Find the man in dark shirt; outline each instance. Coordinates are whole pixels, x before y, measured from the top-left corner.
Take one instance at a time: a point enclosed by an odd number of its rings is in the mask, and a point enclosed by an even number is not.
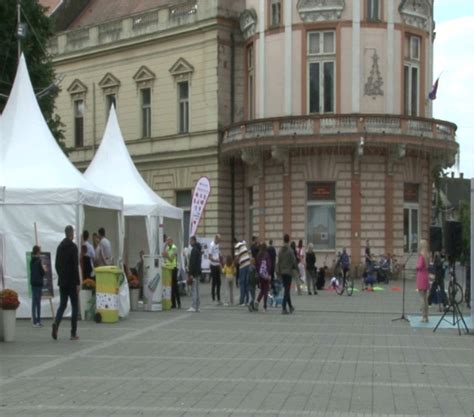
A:
[[[55,320],[52,326],[52,336],[54,340],[57,340],[58,329],[68,302],[70,298],[72,311],[71,314],[71,340],[78,340],[77,331],[78,301],[78,295],[80,288],[79,268],[78,257],[78,248],[74,241],[74,230],[72,226],[68,225],[65,229],[66,236],[57,248],[55,266],[58,277],[58,284],[60,291],[60,304],[56,314]]]
[[[188,267],[188,272],[189,280],[192,281],[192,307],[188,308],[188,312],[200,312],[199,281],[201,273],[201,259],[202,255],[201,251],[201,247],[197,240],[195,236],[190,237],[190,244],[192,247]]]

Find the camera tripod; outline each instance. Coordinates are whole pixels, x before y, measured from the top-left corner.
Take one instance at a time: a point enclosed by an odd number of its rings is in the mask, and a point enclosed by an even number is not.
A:
[[[448,288],[448,300],[449,304],[446,308],[444,313],[433,330],[433,332],[437,332],[436,331],[443,320],[449,323],[453,326],[457,326],[459,335],[461,335],[461,327],[460,323],[462,322],[466,333],[470,333],[468,327],[464,319],[461,311],[459,307],[459,303],[456,299],[456,293],[458,290],[459,285],[456,280],[455,267],[454,261],[450,265],[450,282]],[[452,318],[446,318],[447,314],[452,312]]]

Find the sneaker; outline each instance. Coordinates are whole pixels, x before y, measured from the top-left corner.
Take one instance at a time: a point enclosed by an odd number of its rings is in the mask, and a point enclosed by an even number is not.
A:
[[[33,323],[32,326],[34,328],[39,328],[40,327],[38,323]]]
[[[56,323],[53,323],[52,326],[52,332],[51,334],[53,339],[56,340],[57,340],[58,327]]]
[[[37,322],[37,327],[40,327],[41,328],[45,326],[40,322],[38,324]]]
[[[196,309],[192,307],[191,307],[186,311],[191,312],[196,312]]]
[[[291,314],[295,311],[294,307],[290,307],[290,314]]]
[[[79,336],[75,335],[71,335],[70,338],[71,341],[74,341],[79,340]]]

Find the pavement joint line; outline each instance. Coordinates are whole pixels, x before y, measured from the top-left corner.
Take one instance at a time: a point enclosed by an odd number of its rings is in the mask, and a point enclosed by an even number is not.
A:
[[[355,333],[343,332],[337,330],[332,332],[325,331],[313,332],[310,336],[321,334],[327,335],[350,336],[356,336],[380,338],[392,337],[401,338],[405,337],[414,338],[434,338],[438,339],[440,337],[432,332],[432,329],[426,329],[431,331],[425,334],[383,334],[363,333],[353,332]],[[185,330],[190,334],[197,333],[201,335],[204,333],[235,334],[239,334],[242,332],[237,330],[217,329],[209,329],[194,331],[196,330],[185,328],[180,328],[178,329],[164,329],[164,331],[176,332],[181,333]],[[249,330],[244,333],[270,336],[273,335],[308,335],[308,332],[294,331],[289,331]],[[441,329],[444,330],[453,330],[457,332],[457,328],[453,327],[452,329]],[[452,338],[449,336],[440,336],[446,338]]]
[[[199,341],[191,339],[186,339],[182,340],[167,341],[161,340],[133,340],[128,343],[135,344],[148,344],[163,345],[176,344],[191,343],[194,345],[226,345],[261,346],[262,342],[249,342],[231,341],[227,342],[217,341]],[[366,349],[370,348],[375,349],[412,349],[419,350],[420,348],[427,349],[431,351],[462,351],[473,352],[473,347],[439,347],[415,345],[389,345],[391,346],[381,345],[367,344],[365,345],[349,345],[350,348],[357,348]],[[282,341],[277,343],[279,346],[302,347],[306,347],[310,346],[309,343],[288,342]],[[334,343],[316,344],[311,345],[312,347],[325,348],[338,348],[335,345],[338,341],[334,341]],[[82,342],[96,343],[103,340],[91,339],[87,340],[81,339]]]
[[[105,406],[83,405],[44,405],[40,404],[36,406],[17,406],[9,407],[8,410],[15,411],[32,411],[36,410],[47,411],[87,411],[91,412],[95,411],[134,412],[153,412],[151,413],[162,412],[195,413],[226,415],[233,414],[267,415],[274,416],[297,416],[320,417],[403,417],[424,417],[423,415],[374,413],[340,412],[321,411],[309,410],[265,410],[245,408],[198,408],[190,407],[130,406]]]
[[[441,390],[461,390],[474,391],[474,384],[470,385],[462,385],[418,383],[385,382],[379,381],[369,382],[359,381],[336,381],[301,379],[252,378],[192,377],[171,377],[125,376],[114,376],[113,379],[117,381],[126,381],[131,383],[135,381],[160,382],[168,382],[172,381],[179,382],[213,382],[228,383],[226,382],[239,383],[272,384],[314,385],[333,386],[382,387],[413,388],[443,389]],[[57,381],[61,380],[68,381],[93,381],[110,380],[111,376],[80,376],[76,375],[68,376],[53,375],[51,376],[21,376],[22,380],[40,381],[53,380]]]
[[[250,357],[252,358],[242,357],[216,357],[192,356],[148,355],[142,355],[134,354],[133,359],[155,359],[170,360],[213,361],[223,361],[227,362],[231,361],[259,362],[269,362],[310,363],[327,363],[331,364],[335,363],[348,364],[390,365],[399,366],[399,365],[414,366],[469,368],[474,368],[474,363],[470,364],[458,363],[420,362],[385,361],[363,360],[333,359],[335,360],[307,358],[309,359],[293,358],[270,358],[266,357],[260,358]],[[58,355],[43,355],[45,354],[35,355],[27,354],[23,355],[15,354],[5,354],[1,358],[36,358],[49,357],[54,358]],[[98,359],[111,359],[115,360],[122,359],[131,360],[130,355],[95,355],[89,357],[89,360]]]
[[[126,341],[164,326],[184,319],[190,317],[189,315],[181,315],[169,319],[169,320],[160,322],[144,328],[138,329],[134,331],[115,338],[111,340],[104,341],[101,343],[72,353],[29,369],[10,378],[0,380],[0,386],[2,386],[13,382],[20,378],[32,376],[61,364],[75,358],[86,356],[94,352],[114,345],[120,342]]]

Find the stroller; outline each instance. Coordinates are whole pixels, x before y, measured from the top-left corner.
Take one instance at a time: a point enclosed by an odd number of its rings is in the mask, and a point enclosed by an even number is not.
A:
[[[268,303],[269,307],[273,307],[278,308],[276,307],[282,306],[283,298],[283,286],[281,281],[277,279],[276,278],[273,282],[272,286],[272,290],[270,294],[268,296]]]

